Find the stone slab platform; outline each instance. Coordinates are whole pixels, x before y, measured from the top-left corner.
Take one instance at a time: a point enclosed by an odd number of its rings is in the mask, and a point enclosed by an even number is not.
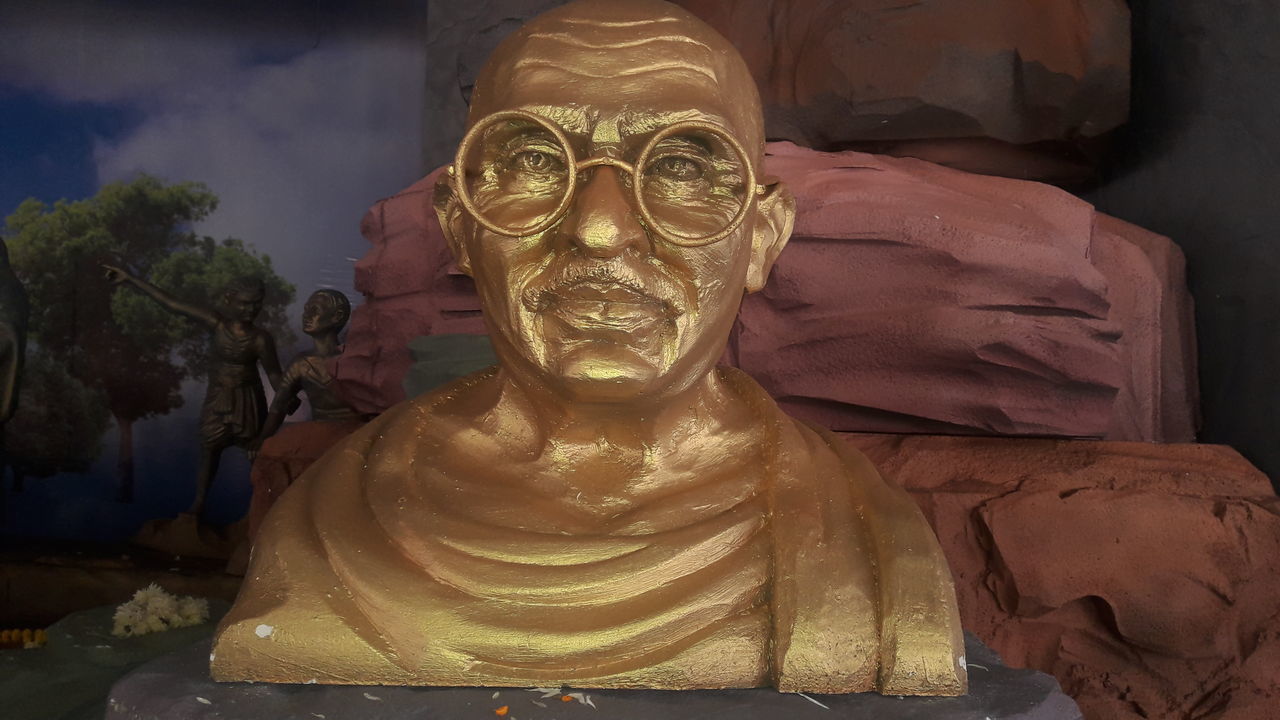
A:
[[[1074,701],[1064,695],[1053,677],[1036,671],[1007,668],[995,654],[970,635],[967,639],[971,694],[956,698],[903,698],[870,694],[844,695],[813,695],[783,694],[770,689],[671,692],[667,691],[558,689],[553,693],[514,688],[429,688],[216,683],[208,678],[208,639],[143,665],[115,683],[107,704],[106,720],[315,720],[487,719],[492,720],[825,720],[860,718],[884,720],[1079,720],[1082,716]]]

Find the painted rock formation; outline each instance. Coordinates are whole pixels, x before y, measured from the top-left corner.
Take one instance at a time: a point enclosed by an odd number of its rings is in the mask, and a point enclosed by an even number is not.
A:
[[[341,440],[363,424],[357,421],[345,422],[308,421],[283,424],[276,434],[266,440],[253,463],[251,471],[252,497],[247,519],[247,535],[250,542],[255,537],[269,509],[291,484],[316,460]]]
[[[1230,448],[1219,446],[913,436],[849,436],[887,476],[909,489],[933,524],[953,570],[964,627],[991,645],[1009,664],[1054,673],[1090,720],[1191,717],[1248,720],[1272,718],[1280,704],[1280,533],[1280,503],[1267,478]]]
[[[799,201],[795,233],[763,292],[747,296],[726,358],[756,377],[792,414],[844,431],[1047,435],[1135,440],[1187,441],[1193,438],[1196,410],[1193,333],[1180,253],[1168,239],[1096,213],[1089,204],[1050,186],[956,171],[921,161],[848,152],[820,153],[785,143],[772,143],[765,170],[786,180]],[[373,249],[356,264],[356,284],[368,301],[356,310],[336,376],[346,396],[363,412],[378,412],[403,398],[401,384],[411,364],[407,344],[418,335],[484,332],[473,285],[454,267],[429,204],[435,174],[373,207],[361,226]]]

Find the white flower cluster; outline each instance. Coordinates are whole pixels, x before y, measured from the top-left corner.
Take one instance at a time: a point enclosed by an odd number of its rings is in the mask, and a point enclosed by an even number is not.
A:
[[[114,615],[113,635],[120,637],[138,636],[170,629],[206,623],[209,618],[208,600],[188,596],[179,598],[169,593],[154,583],[138,591],[132,599],[117,608]]]

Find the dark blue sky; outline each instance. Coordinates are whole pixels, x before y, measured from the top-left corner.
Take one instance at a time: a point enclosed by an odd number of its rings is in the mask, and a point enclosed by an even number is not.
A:
[[[97,172],[93,157],[94,138],[111,141],[120,138],[141,121],[141,114],[122,104],[106,104],[60,101],[43,92],[19,89],[0,81],[0,115],[4,138],[0,145],[0,210],[6,217],[24,198],[35,197],[49,204],[59,199],[79,199],[93,194],[97,188]]]

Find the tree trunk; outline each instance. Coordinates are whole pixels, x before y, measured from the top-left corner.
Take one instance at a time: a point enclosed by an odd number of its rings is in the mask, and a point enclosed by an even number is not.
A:
[[[133,443],[133,420],[116,416],[115,420],[119,431],[119,445],[116,471],[118,492],[117,493],[117,501],[131,503],[134,498],[134,466]]]

